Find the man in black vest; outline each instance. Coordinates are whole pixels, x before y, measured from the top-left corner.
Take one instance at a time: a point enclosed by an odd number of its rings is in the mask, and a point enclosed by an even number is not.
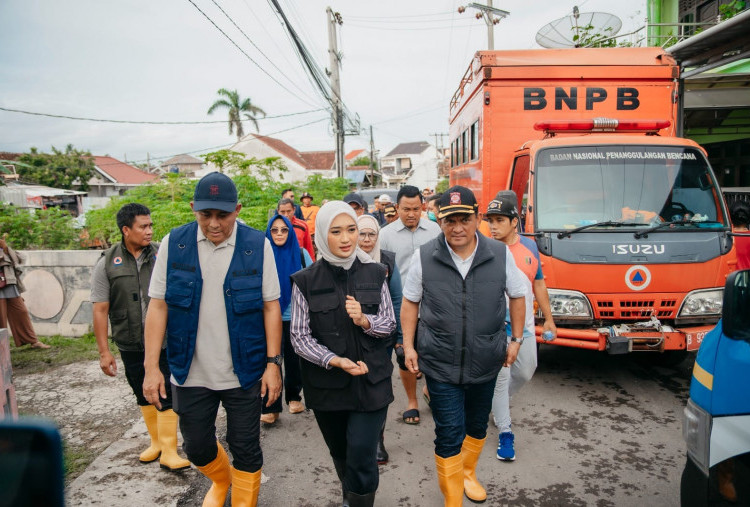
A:
[[[123,240],[103,253],[92,272],[91,291],[94,331],[100,356],[100,367],[106,375],[114,377],[117,372],[117,363],[108,346],[108,319],[112,329],[112,338],[119,350],[125,370],[125,375],[135,395],[151,438],[151,445],[139,455],[141,463],[149,463],[159,459],[161,467],[171,470],[187,469],[191,464],[177,454],[177,415],[172,409],[171,388],[166,389],[168,394],[159,411],[144,398],[142,390],[144,375],[144,323],[149,300],[148,289],[158,246],[151,242],[153,231],[150,211],[145,205],[129,203],[121,207],[116,218]],[[159,366],[165,383],[169,386],[170,373],[164,348],[159,356]]]
[[[461,507],[464,493],[473,502],[485,502],[486,492],[476,478],[476,467],[485,439],[496,379],[501,367],[510,365],[515,358],[506,356],[505,307],[504,293],[508,295],[512,335],[511,342],[522,338],[525,314],[525,304],[523,278],[506,246],[477,233],[477,202],[472,192],[465,187],[455,186],[444,193],[440,200],[439,220],[442,233],[414,253],[404,287],[401,315],[405,361],[410,372],[424,372],[430,396],[436,435],[435,444],[435,457],[440,488],[445,498],[445,507]]]

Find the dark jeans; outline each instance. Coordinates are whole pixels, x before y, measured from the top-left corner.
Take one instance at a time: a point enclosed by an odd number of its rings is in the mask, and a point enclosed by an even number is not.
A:
[[[343,483],[346,490],[360,495],[376,491],[379,483],[379,472],[376,458],[377,446],[381,429],[386,417],[387,411],[387,406],[379,410],[370,412],[338,411],[325,411],[315,410],[314,415],[333,459],[346,462],[346,470]]]
[[[143,384],[145,373],[144,363],[145,353],[142,351],[124,351],[120,350],[120,354],[125,370],[125,376],[137,400],[138,406],[147,406],[150,404],[143,395]],[[161,400],[162,407],[161,411],[167,410],[172,408],[172,393],[170,379],[171,375],[167,360],[166,349],[162,349],[159,359],[159,366],[165,380],[166,399]]]
[[[233,458],[233,466],[238,470],[253,473],[260,469],[264,463],[259,440],[260,436],[260,381],[247,390],[237,388],[217,391],[201,387],[185,387],[173,385],[174,410],[179,416],[180,429],[184,439],[183,448],[189,460],[197,466],[205,466],[217,458],[216,430],[215,424],[219,403],[223,405],[227,414],[227,442]]]
[[[301,401],[302,382],[301,375],[300,358],[296,353],[291,343],[290,328],[290,321],[282,321],[282,354],[284,358],[283,367],[284,371],[282,375],[284,390],[284,398],[287,405],[292,401]],[[278,413],[282,411],[281,395],[279,398],[269,407],[264,406],[267,400],[263,400],[262,413]]]
[[[426,382],[430,397],[430,405],[435,425],[435,454],[443,458],[451,457],[460,454],[463,441],[466,435],[479,439],[485,439],[496,379],[480,384],[452,384],[440,382],[430,377],[426,377]]]

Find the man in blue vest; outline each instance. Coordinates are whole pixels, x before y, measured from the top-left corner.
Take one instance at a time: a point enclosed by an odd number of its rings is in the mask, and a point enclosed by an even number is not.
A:
[[[507,246],[477,233],[477,202],[472,192],[465,187],[453,186],[440,197],[438,216],[442,233],[436,238],[424,244],[414,253],[404,287],[401,317],[405,362],[411,373],[424,372],[429,393],[435,428],[435,457],[439,484],[447,507],[461,507],[464,494],[473,502],[486,501],[486,492],[477,479],[476,467],[484,444],[496,379],[501,367],[510,365],[515,358],[511,353],[506,358],[505,303],[504,294],[508,294],[512,336],[511,342],[522,340],[525,312],[525,289],[523,275],[518,269]]]
[[[196,221],[172,230],[161,243],[149,290],[151,298],[146,323],[145,378],[143,388],[146,399],[158,408],[166,395],[163,376],[158,373],[158,353],[166,336],[167,354],[172,377],[174,411],[178,412],[186,456],[213,482],[204,500],[203,506],[223,506],[228,490],[232,485],[232,504],[257,506],[263,460],[259,441],[262,398],[269,407],[281,392],[281,313],[278,301],[280,292],[272,247],[263,233],[237,222],[240,209],[235,185],[227,175],[213,172],[198,181],[191,205]],[[216,441],[215,422],[220,402],[227,412],[227,441],[233,457],[232,467],[224,448]]]

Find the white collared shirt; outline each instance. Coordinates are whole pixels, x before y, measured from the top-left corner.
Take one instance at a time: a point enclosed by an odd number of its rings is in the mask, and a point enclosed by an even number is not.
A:
[[[381,249],[394,252],[396,260],[396,265],[398,266],[402,281],[406,279],[409,271],[412,257],[415,251],[418,251],[419,247],[438,236],[441,231],[439,225],[425,218],[421,218],[415,230],[413,231],[407,228],[400,219],[382,228],[380,234]]]

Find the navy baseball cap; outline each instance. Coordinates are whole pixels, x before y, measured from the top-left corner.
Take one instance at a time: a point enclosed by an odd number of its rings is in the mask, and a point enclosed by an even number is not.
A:
[[[238,199],[236,186],[228,176],[218,172],[212,172],[203,177],[196,186],[193,199],[193,210],[198,211],[210,209],[215,209],[226,212],[231,212],[235,211]]]
[[[439,200],[439,209],[438,218],[442,219],[450,215],[457,214],[477,214],[478,206],[475,196],[471,190],[462,186],[454,186],[444,192]]]
[[[367,206],[362,196],[359,193],[353,192],[344,196],[343,201],[348,204],[355,203],[366,210]]]

